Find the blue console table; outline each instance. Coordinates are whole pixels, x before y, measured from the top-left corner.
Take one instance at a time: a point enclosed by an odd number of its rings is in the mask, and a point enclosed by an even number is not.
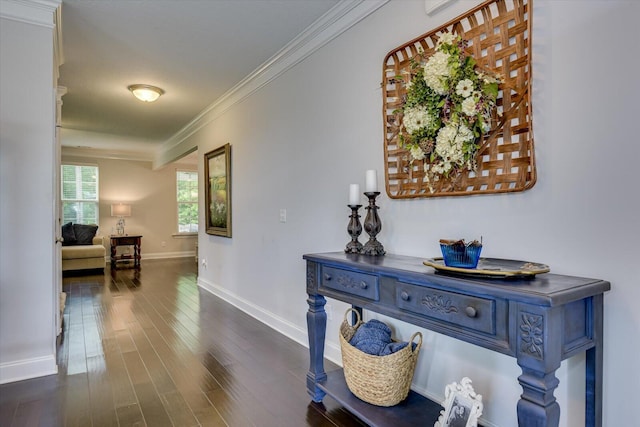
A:
[[[433,425],[438,417],[441,406],[413,392],[399,405],[389,408],[381,408],[362,402],[348,391],[341,370],[326,374],[323,363],[326,326],[325,297],[329,297],[501,353],[514,357],[523,372],[517,379],[524,390],[517,406],[519,427],[558,427],[560,408],[553,394],[559,382],[555,374],[562,360],[586,351],[586,427],[602,427],[603,313],[603,294],[611,288],[609,282],[595,279],[566,276],[547,273],[524,279],[485,279],[444,275],[423,264],[423,259],[396,255],[377,257],[336,252],[304,255],[307,265],[307,290],[309,308],[307,318],[310,353],[310,369],[307,375],[307,389],[313,400],[320,403],[327,393],[372,427]]]

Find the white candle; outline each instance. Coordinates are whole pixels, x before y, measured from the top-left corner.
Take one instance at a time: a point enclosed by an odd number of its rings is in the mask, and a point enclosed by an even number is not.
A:
[[[366,192],[376,192],[378,191],[377,180],[377,171],[375,170],[367,170],[366,173],[366,184],[365,186]]]
[[[360,197],[360,189],[359,184],[350,184],[349,193],[349,205],[357,205],[361,203],[359,203]]]

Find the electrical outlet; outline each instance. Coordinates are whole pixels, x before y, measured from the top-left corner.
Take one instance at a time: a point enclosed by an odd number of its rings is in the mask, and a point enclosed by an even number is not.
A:
[[[208,268],[207,267],[207,261],[204,257],[201,261],[201,264],[204,269]]]
[[[166,247],[166,241],[162,241],[161,243],[161,247]]]
[[[287,210],[285,209],[280,209],[279,214],[279,221],[282,223],[286,223],[287,219]]]

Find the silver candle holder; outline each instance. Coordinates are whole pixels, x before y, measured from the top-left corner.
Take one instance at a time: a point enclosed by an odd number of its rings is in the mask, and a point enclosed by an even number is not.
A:
[[[351,237],[351,241],[347,244],[344,251],[347,253],[359,254],[362,250],[363,246],[358,240],[359,235],[362,233],[362,226],[359,220],[360,216],[358,213],[359,208],[363,205],[351,205],[347,205],[351,210],[350,220],[347,229],[348,232]]]

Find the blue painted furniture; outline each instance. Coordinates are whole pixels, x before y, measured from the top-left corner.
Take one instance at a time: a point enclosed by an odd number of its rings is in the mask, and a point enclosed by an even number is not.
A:
[[[394,407],[382,408],[364,403],[351,394],[345,384],[342,371],[325,373],[323,362],[326,325],[325,296],[376,312],[498,352],[515,357],[523,373],[517,378],[524,390],[517,406],[519,427],[558,427],[560,408],[553,394],[559,382],[554,373],[563,360],[586,351],[586,427],[602,427],[603,295],[611,287],[607,281],[546,273],[525,279],[489,279],[446,276],[424,265],[421,258],[393,255],[377,257],[336,252],[304,255],[307,265],[307,288],[309,309],[307,315],[310,355],[310,370],[307,376],[307,389],[314,402],[321,402],[327,393],[371,426],[433,426],[442,407],[412,391],[406,401]]]

